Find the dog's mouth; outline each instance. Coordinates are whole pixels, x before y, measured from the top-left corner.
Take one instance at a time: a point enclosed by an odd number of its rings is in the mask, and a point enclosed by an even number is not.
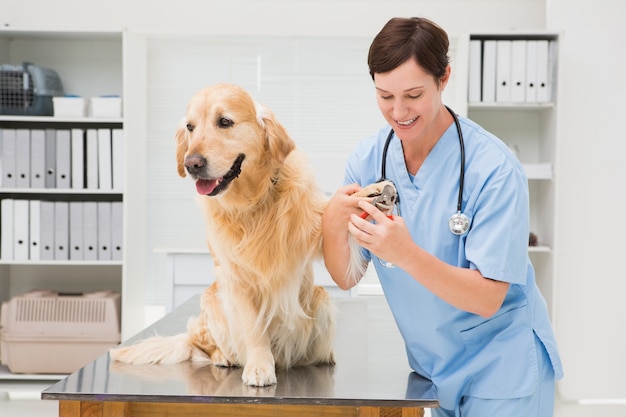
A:
[[[196,189],[199,195],[215,196],[226,190],[232,181],[240,175],[241,171],[241,165],[245,158],[245,154],[239,154],[229,170],[223,177],[215,179],[207,179],[199,178],[196,182]]]

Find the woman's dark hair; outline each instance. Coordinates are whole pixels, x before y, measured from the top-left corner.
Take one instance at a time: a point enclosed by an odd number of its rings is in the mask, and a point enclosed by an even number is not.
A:
[[[411,58],[415,59],[418,65],[435,78],[438,85],[440,80],[445,74],[446,68],[449,63],[448,51],[449,41],[447,34],[440,26],[425,18],[415,17],[411,18],[391,18],[374,39],[370,47],[368,57],[368,64],[370,74],[373,80],[375,73],[385,73],[393,70]]]

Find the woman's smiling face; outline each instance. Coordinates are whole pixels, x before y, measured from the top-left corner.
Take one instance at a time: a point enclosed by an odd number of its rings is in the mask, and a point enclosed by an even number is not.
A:
[[[446,75],[438,83],[435,77],[427,72],[413,59],[409,59],[391,71],[384,73],[375,73],[374,78],[378,107],[386,120],[392,127],[398,137],[403,140],[410,140],[419,138],[428,131],[442,106],[441,95],[449,77],[450,72],[449,65]]]

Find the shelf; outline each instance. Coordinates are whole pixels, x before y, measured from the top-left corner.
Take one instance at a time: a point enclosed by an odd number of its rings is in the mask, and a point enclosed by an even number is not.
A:
[[[86,40],[121,40],[122,36],[122,31],[116,29],[108,30],[90,30],[86,31],[81,29],[48,29],[44,30],[36,28],[4,26],[0,30],[0,37],[13,39],[16,38],[25,39],[68,40],[72,41],[77,39]]]
[[[43,68],[54,70],[62,81],[64,94],[86,98],[110,96],[124,97],[124,78],[125,35],[123,30],[65,30],[5,27],[0,29],[0,62],[17,65],[24,62],[31,62]],[[11,295],[24,293],[37,289],[57,290],[66,293],[108,290],[123,292],[124,288],[125,260],[116,260],[103,256],[101,260],[94,260],[53,259],[30,260],[22,252],[17,261],[8,256],[0,260],[0,300],[9,299]],[[86,188],[88,183],[84,182],[84,188],[72,188],[64,182],[64,188],[46,188],[42,182],[35,183],[38,188],[17,187],[15,183],[4,183],[5,187],[0,187],[0,199],[57,202],[115,203],[117,208],[121,205],[122,217],[126,215],[127,203],[125,194],[127,142],[123,133],[117,147],[118,164],[111,167],[111,173],[124,173],[114,179],[113,185],[100,188]],[[84,131],[100,129],[126,129],[122,112],[103,114],[114,117],[92,117],[90,113],[79,112],[65,116],[16,115],[0,113],[0,129],[49,130],[63,130],[80,129]],[[64,375],[13,375],[5,368],[0,367],[0,379],[22,380],[60,380]],[[125,221],[116,217],[121,224],[115,230],[121,238],[111,242],[111,248],[115,247],[115,259],[119,258],[119,247],[125,248]],[[77,155],[81,152],[86,153],[86,136],[82,148],[70,146],[70,151]],[[85,155],[82,168],[78,163],[77,173],[87,168]],[[141,296],[133,296],[131,301],[141,305]],[[63,142],[62,151],[67,152],[67,143]],[[94,212],[90,210],[88,214],[94,220]],[[49,210],[45,220],[50,224]],[[97,175],[110,175],[107,170]],[[52,136],[53,132],[47,132],[46,139]],[[80,156],[69,164],[80,161]],[[50,157],[49,162],[51,167],[54,158]],[[73,172],[69,171],[71,181]]]
[[[558,38],[558,32],[549,32],[541,30],[536,30],[534,31],[518,31],[496,32],[490,32],[474,33],[470,35],[470,40],[545,40],[556,41]]]
[[[7,367],[3,365],[0,365],[0,381],[6,380],[19,381],[58,381],[68,376],[64,374],[21,374],[11,373]]]
[[[547,246],[543,246],[539,245],[541,246],[529,246],[528,249],[529,253],[549,253],[553,250],[549,247]]]
[[[40,123],[75,123],[98,124],[123,124],[123,118],[105,118],[83,117],[65,117],[43,116],[27,116],[5,115],[0,115],[0,122],[17,122]]]
[[[29,196],[36,195],[47,195],[51,194],[58,195],[72,195],[89,196],[87,195],[123,196],[123,191],[96,189],[73,189],[51,188],[0,188],[0,196],[7,195],[25,195]]]
[[[6,261],[0,260],[0,265],[34,266],[123,266],[123,260],[115,261],[103,261],[99,260],[87,261],[63,260],[55,260],[33,261],[24,261],[16,260]]]
[[[105,118],[83,117],[65,117],[43,116],[28,116],[0,115],[0,124],[3,128],[24,129],[64,129],[79,128],[86,129],[109,128],[123,128],[123,120],[120,118]]]
[[[484,110],[523,111],[540,111],[555,108],[556,104],[553,102],[542,102],[514,103],[510,102],[502,103],[484,103],[468,103],[468,110]]]

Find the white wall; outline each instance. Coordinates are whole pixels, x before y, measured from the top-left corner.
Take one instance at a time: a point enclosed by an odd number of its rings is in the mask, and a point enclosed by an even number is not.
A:
[[[623,2],[609,0],[579,1],[574,8],[571,0],[550,0],[547,9],[548,28],[562,32],[560,43],[560,88],[558,100],[559,112],[556,174],[558,178],[555,252],[557,285],[555,325],[565,366],[565,377],[558,387],[562,401],[558,413],[570,416],[587,415],[626,416],[626,323],[624,255],[626,251],[626,243],[622,231],[622,210],[626,205],[626,135],[621,125],[626,107],[626,55],[624,47],[626,32],[623,22],[626,8]],[[576,406],[577,400],[589,404],[605,404]]]
[[[545,0],[537,0],[264,0],[109,0],[105,1],[89,0],[64,0],[52,1],[30,0],[0,0],[0,25],[15,27],[33,27],[77,29],[113,29],[128,28],[136,31],[166,33],[199,33],[249,35],[358,36],[372,36],[392,16],[424,16],[432,18],[451,32],[483,31],[513,29],[542,29],[545,25]]]

